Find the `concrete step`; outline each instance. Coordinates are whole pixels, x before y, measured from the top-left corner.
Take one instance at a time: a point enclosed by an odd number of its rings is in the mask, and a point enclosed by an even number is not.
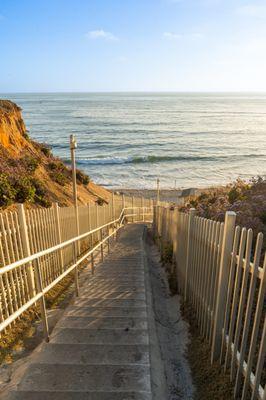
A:
[[[40,391],[36,392],[32,391],[20,391],[16,392],[13,392],[8,400],[152,400],[152,396],[151,393],[145,392],[130,392],[126,391],[118,392],[107,392],[101,391],[97,392],[93,391],[89,392],[76,392],[70,391],[66,392],[54,391]]]
[[[109,290],[124,291],[134,291],[145,290],[144,283],[138,284],[133,283],[135,282],[124,284],[118,283],[114,283],[108,284],[108,282],[104,283],[97,283],[97,281],[94,282],[86,285],[87,286],[83,288],[82,287],[81,292],[92,291],[104,291]]]
[[[144,329],[79,329],[63,328],[54,332],[51,339],[51,343],[78,344],[114,344],[112,345],[120,344],[149,344],[148,331]]]
[[[135,288],[133,289],[129,288],[125,289],[117,287],[117,288],[90,288],[85,288],[82,290],[80,292],[81,297],[92,297],[90,296],[96,297],[109,295],[118,293],[120,294],[122,293],[127,294],[129,293],[133,295],[134,294],[145,293],[145,289],[143,288]]]
[[[150,370],[149,366],[141,365],[86,365],[74,364],[70,365],[64,364],[42,364],[34,363],[29,366],[27,373],[22,379],[17,390],[38,391],[77,391],[81,392],[92,391],[150,391]]]
[[[103,299],[100,297],[91,299],[87,298],[83,297],[85,298],[80,298],[74,303],[82,307],[94,306],[95,307],[99,306],[103,307],[107,306],[116,307],[129,307],[127,308],[136,307],[146,307],[146,303],[144,299],[124,299],[120,298],[114,299]]]
[[[74,344],[70,345],[66,344],[49,343],[44,345],[41,353],[36,357],[35,362],[49,364],[80,364],[84,365],[89,364],[113,364],[111,365],[120,364],[140,364],[149,365],[149,346],[147,345],[104,345]]]
[[[91,317],[83,316],[84,317],[76,316],[66,316],[60,320],[57,325],[56,329],[66,328],[91,329],[137,329],[147,329],[147,319],[139,317],[105,317],[107,316],[101,318],[100,316],[95,317]]]
[[[88,299],[96,299],[100,297],[100,295],[102,299],[118,299],[145,300],[145,293],[143,292],[135,292],[127,291],[129,292],[123,291],[118,292],[116,291],[108,291],[104,292],[100,292],[102,293],[96,292],[95,294],[88,292],[89,293],[85,292],[86,293],[81,292],[79,299],[87,298]]]
[[[65,316],[75,316],[79,317],[86,316],[97,317],[101,318],[106,316],[109,317],[140,317],[144,318],[147,317],[147,312],[145,307],[130,307],[132,308],[124,307],[111,307],[107,306],[103,307],[81,307],[78,303],[73,305],[69,307],[65,313]]]

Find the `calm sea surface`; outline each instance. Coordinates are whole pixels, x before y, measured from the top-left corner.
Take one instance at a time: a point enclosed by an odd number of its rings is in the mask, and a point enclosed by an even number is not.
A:
[[[149,188],[154,187],[156,178],[160,177],[162,184],[165,188],[178,187],[199,187],[226,183],[239,177],[248,178],[257,175],[266,175],[266,94],[227,94],[121,93],[73,94],[1,94],[0,98],[9,98],[22,107],[26,124],[32,138],[50,144],[55,154],[69,162],[69,136],[72,132],[77,136],[78,146],[77,153],[78,167],[86,171],[96,182],[110,187]]]

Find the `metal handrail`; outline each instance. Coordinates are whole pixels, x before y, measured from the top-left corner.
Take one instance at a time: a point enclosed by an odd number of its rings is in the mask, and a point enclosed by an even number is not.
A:
[[[0,279],[5,274],[9,273],[19,267],[24,265],[31,264],[35,261],[34,265],[34,269],[37,286],[37,292],[26,302],[3,321],[0,324],[0,333],[5,329],[23,313],[40,300],[41,315],[44,328],[44,332],[46,340],[49,341],[49,331],[46,308],[45,300],[44,296],[49,290],[57,284],[71,272],[75,270],[75,277],[76,295],[78,296],[79,292],[78,277],[78,266],[91,255],[92,259],[92,267],[94,267],[94,262],[93,253],[100,247],[102,251],[102,260],[103,258],[103,247],[104,243],[114,236],[123,225],[125,218],[129,217],[131,218],[140,215],[134,213],[130,214],[126,214],[125,211],[131,209],[131,210],[136,209],[143,210],[140,216],[144,219],[144,216],[152,215],[152,212],[143,212],[148,210],[152,211],[152,207],[127,207],[122,209],[119,217],[107,223],[59,244],[31,255],[8,265],[4,267],[0,268]],[[73,263],[63,272],[50,283],[44,287],[40,268],[40,260],[41,258],[64,248],[72,244],[73,246]],[[77,258],[75,244],[89,236],[100,231],[101,232],[110,226],[114,226],[114,231],[103,238],[94,246],[78,257]],[[139,222],[144,222],[143,220]]]

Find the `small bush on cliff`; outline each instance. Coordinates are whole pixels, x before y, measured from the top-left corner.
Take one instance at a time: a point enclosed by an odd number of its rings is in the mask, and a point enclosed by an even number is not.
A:
[[[40,163],[41,162],[37,159],[28,155],[26,155],[21,159],[22,163],[25,167],[28,172],[32,173],[36,170]]]
[[[13,185],[14,189],[16,193],[15,198],[16,202],[20,203],[29,202],[33,202],[35,197],[35,194],[36,190],[31,180],[26,177],[22,177],[22,178],[14,180]]]
[[[76,177],[78,182],[84,185],[88,185],[90,181],[90,177],[81,171],[82,170],[77,169],[76,172]]]
[[[49,176],[50,174],[51,179],[60,185],[63,186],[66,184],[71,174],[69,169],[59,160],[55,160],[57,161],[53,161],[49,162],[48,167],[50,171]]]
[[[52,154],[51,148],[46,144],[44,143],[39,143],[32,140],[31,141],[31,142],[37,150],[40,150],[46,157],[50,157]]]
[[[6,174],[2,173],[0,175],[0,207],[5,207],[11,204],[15,200],[16,192],[9,180],[8,176]]]

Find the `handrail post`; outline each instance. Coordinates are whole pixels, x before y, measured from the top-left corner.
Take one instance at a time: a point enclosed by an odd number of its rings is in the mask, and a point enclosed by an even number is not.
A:
[[[112,194],[112,219],[115,220],[115,196],[113,191]]]
[[[25,212],[23,204],[18,204],[18,219],[21,235],[22,244],[24,257],[27,257],[31,255],[29,240],[28,231]],[[35,287],[34,274],[32,263],[28,263],[27,273],[27,277],[30,293],[32,298],[35,295],[36,291]]]
[[[94,273],[95,268],[94,261],[94,255],[92,251],[91,256],[91,268],[92,276]]]
[[[42,293],[42,296],[39,301],[41,314],[43,325],[43,330],[46,341],[49,342],[49,329],[47,315],[46,308],[45,299],[43,291],[42,280],[40,268],[40,262],[38,258],[36,261],[35,271],[36,281],[38,293]]]
[[[91,217],[91,207],[89,202],[88,204],[88,228],[90,232],[92,228]],[[90,234],[90,246],[92,249],[93,245],[93,236],[94,235]]]
[[[192,242],[191,238],[193,229],[194,219],[194,218],[196,214],[196,209],[192,207],[189,211],[188,227],[187,236],[187,244],[186,261],[185,280],[185,289],[184,298],[185,302],[187,301],[188,289],[188,282],[190,278],[190,268],[191,252]]]
[[[96,205],[96,228],[100,227],[99,226],[99,208],[98,210],[99,205],[97,203]],[[97,241],[99,241],[99,231],[98,230],[96,235],[97,237]]]
[[[134,212],[134,196],[132,196],[132,223],[134,223],[134,214],[133,216]]]
[[[75,276],[74,278],[75,282],[75,289],[76,295],[78,298],[79,294],[79,279],[78,281],[79,275],[78,266],[76,265],[74,270]],[[75,265],[77,262],[77,249],[76,242],[77,241],[73,242],[73,261]]]
[[[101,247],[101,259],[103,263],[104,260],[104,255],[103,242],[102,244],[103,238],[103,231],[101,228],[100,233]]]
[[[53,203],[54,216],[56,225],[56,234],[58,243],[61,244],[62,242],[61,229],[60,224],[59,211],[59,207],[57,202],[55,203]],[[63,251],[61,248],[59,252],[60,253],[60,257],[61,269],[63,273],[64,268],[64,264]]]
[[[221,253],[219,273],[218,277],[217,296],[216,306],[214,316],[214,325],[212,343],[211,359],[212,363],[219,358],[221,348],[222,338],[222,332],[224,321],[224,317],[226,304],[227,290],[230,271],[230,262],[234,236],[236,216],[236,213],[232,211],[227,211],[225,216],[225,220],[222,244]]]

